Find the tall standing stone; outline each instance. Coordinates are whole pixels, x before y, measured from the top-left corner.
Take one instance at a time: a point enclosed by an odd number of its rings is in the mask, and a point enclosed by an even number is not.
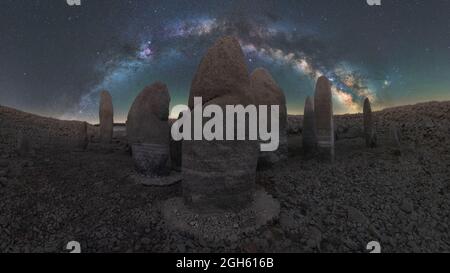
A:
[[[317,143],[318,152],[320,157],[328,161],[334,161],[334,140],[335,142],[333,115],[333,105],[332,100],[331,85],[329,81],[325,76],[321,76],[318,80],[316,86],[314,100],[314,108],[316,129]]]
[[[104,144],[108,144],[112,142],[113,130],[113,113],[114,113],[113,109],[112,98],[108,91],[102,91],[100,95],[100,108],[99,112],[100,122],[100,142]]]
[[[388,144],[391,146],[395,155],[400,156],[402,152],[401,149],[401,144],[398,127],[394,124],[391,124],[389,128]]]
[[[267,115],[267,127],[270,132],[271,129],[271,119],[270,110],[272,105],[279,105],[279,146],[277,150],[273,152],[261,152],[259,158],[259,165],[264,166],[269,166],[283,160],[287,159],[288,155],[287,132],[287,109],[285,96],[283,92],[278,86],[268,71],[262,68],[258,68],[250,75],[251,93],[254,97],[256,105],[269,105]]]
[[[132,149],[132,153],[135,164],[138,171],[146,175],[161,174],[168,172],[168,168],[170,155],[170,135],[168,119],[169,112],[170,96],[166,85],[157,81],[152,85],[147,87],[137,96],[130,109],[127,120],[127,133],[128,143]]]
[[[303,124],[302,137],[303,145],[303,149],[306,154],[313,152],[317,148],[316,126],[315,121],[314,104],[312,99],[308,96],[305,101],[304,111]]]
[[[88,133],[88,126],[87,122],[82,122],[79,126],[79,131],[77,137],[77,149],[82,150],[86,150],[88,146],[89,142]]]
[[[372,148],[376,146],[376,135],[374,126],[373,121],[371,106],[370,102],[368,98],[365,98],[364,102],[363,111],[364,134],[366,145],[367,147]]]
[[[187,204],[194,209],[205,210],[221,209],[238,211],[249,205],[252,200],[255,187],[255,180],[259,146],[257,141],[222,141],[218,140],[210,141],[204,140],[200,141],[183,141],[182,165],[183,179],[183,196]],[[247,68],[242,50],[238,41],[232,37],[225,37],[218,40],[208,51],[202,60],[192,83],[189,100],[189,109],[194,110],[194,97],[202,97],[203,105],[214,104],[220,106],[225,114],[225,105],[244,105],[253,104],[250,92],[250,82]],[[195,109],[192,116],[195,118]]]
[[[17,153],[21,156],[28,156],[32,151],[32,145],[29,136],[21,130],[19,130],[17,136],[16,141],[17,141],[16,145],[16,149]]]

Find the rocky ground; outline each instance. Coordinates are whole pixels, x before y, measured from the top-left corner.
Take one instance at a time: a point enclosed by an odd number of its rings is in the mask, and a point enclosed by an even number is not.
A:
[[[95,143],[90,144],[87,151],[78,152],[39,151],[23,158],[4,149],[0,157],[0,252],[67,252],[66,245],[71,240],[79,241],[83,252],[364,252],[369,241],[379,241],[384,252],[450,252],[450,102],[422,104],[390,109],[375,113],[379,146],[373,149],[366,148],[359,132],[363,122],[360,115],[336,116],[336,159],[334,164],[327,164],[302,156],[300,117],[290,119],[296,126],[289,138],[290,159],[271,169],[257,172],[257,183],[280,202],[281,210],[279,220],[269,226],[263,227],[253,236],[242,235],[236,242],[225,245],[185,237],[167,228],[159,212],[163,200],[181,195],[180,185],[162,188],[145,187],[128,178],[134,166],[125,146],[123,136],[115,139],[112,149],[106,149]],[[391,145],[387,127],[397,126],[400,134],[401,146]]]

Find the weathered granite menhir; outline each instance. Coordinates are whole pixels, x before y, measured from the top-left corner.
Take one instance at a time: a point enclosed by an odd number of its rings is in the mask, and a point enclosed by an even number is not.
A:
[[[402,154],[402,150],[400,138],[400,133],[396,124],[392,124],[389,126],[389,130],[388,143],[390,146],[394,155],[400,156]]]
[[[334,152],[335,136],[334,132],[333,111],[333,107],[331,87],[330,81],[324,76],[321,76],[317,81],[315,92],[314,101],[314,108],[316,129],[317,143],[317,150],[320,158],[326,161],[334,162]]]
[[[19,155],[20,156],[24,157],[30,155],[32,152],[32,145],[29,137],[26,132],[22,131],[24,130],[19,130],[17,134],[16,151]]]
[[[99,112],[100,124],[100,142],[103,144],[109,144],[112,142],[113,132],[113,118],[114,112],[113,107],[112,98],[108,91],[102,91],[100,94],[100,108]]]
[[[168,227],[195,237],[199,237],[206,242],[229,241],[236,241],[239,234],[244,232],[248,235],[256,232],[260,227],[277,219],[280,209],[279,203],[261,189],[256,188],[255,178],[260,146],[258,141],[240,140],[185,140],[182,145],[182,182],[183,198],[172,198],[163,202],[162,211],[163,218]],[[225,37],[220,39],[210,48],[201,62],[192,83],[188,106],[193,120],[199,109],[194,107],[194,97],[202,97],[203,107],[213,104],[220,107],[225,111],[225,105],[256,105],[254,99],[250,92],[250,80],[243,53],[238,40],[232,37]],[[233,122],[245,122],[235,116]],[[211,120],[207,118],[203,118],[203,124]]]
[[[156,82],[150,86],[145,87],[143,91],[137,96],[130,109],[127,120],[127,135],[128,143],[132,149],[132,154],[136,168],[141,174],[148,175],[164,175],[169,173],[170,160],[170,133],[168,120],[170,97],[169,92],[166,85],[160,82]]]
[[[303,126],[302,134],[303,150],[305,154],[311,154],[315,151],[317,146],[316,129],[315,118],[314,107],[314,103],[310,96],[308,96],[305,101],[304,111]]]
[[[370,100],[366,97],[364,101],[363,112],[364,133],[365,142],[367,147],[372,148],[376,147],[377,143],[376,133],[375,130],[373,120],[371,107]]]
[[[212,209],[217,208],[239,210],[251,203],[255,185],[256,170],[259,151],[258,141],[220,141],[195,140],[183,142],[182,168],[183,176],[183,194],[186,202],[192,206],[201,209]],[[203,107],[209,104],[219,105],[225,113],[225,105],[235,105],[240,104],[245,106],[253,103],[250,91],[250,81],[243,53],[237,39],[230,37],[225,37],[217,41],[214,46],[210,48],[201,62],[192,83],[188,105],[190,109],[194,110],[194,97],[202,97]],[[195,118],[195,111],[191,111],[193,120]]]
[[[77,132],[74,137],[76,138],[76,149],[81,150],[81,151],[86,150],[89,144],[88,129],[88,123],[86,122],[82,122],[79,124],[77,124]]]
[[[261,152],[259,156],[258,166],[270,166],[276,163],[287,159],[288,155],[287,130],[287,111],[285,95],[281,89],[277,84],[268,71],[262,68],[258,68],[250,75],[251,93],[254,97],[256,105],[265,105],[269,106],[266,116],[267,118],[267,127],[269,131],[272,131],[270,110],[272,105],[277,105],[279,108],[279,146],[277,150],[272,152]],[[258,119],[261,123],[261,113],[259,113]]]

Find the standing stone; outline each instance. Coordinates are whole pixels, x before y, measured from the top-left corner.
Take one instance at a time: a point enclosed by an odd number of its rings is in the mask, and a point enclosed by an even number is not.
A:
[[[158,175],[167,174],[170,155],[170,135],[168,119],[169,112],[170,96],[166,85],[157,81],[152,85],[147,87],[137,96],[130,109],[127,120],[127,133],[128,143],[132,149],[132,153],[136,168],[140,172],[147,175]]]
[[[88,125],[87,122],[82,122],[79,127],[79,132],[77,136],[77,149],[84,150],[86,150],[89,143],[88,132],[87,133],[88,127],[87,129]]]
[[[238,211],[250,205],[253,198],[257,163],[259,151],[258,141],[222,141],[218,140],[210,141],[204,140],[200,141],[183,141],[182,165],[183,179],[183,196],[187,204],[194,209],[206,211],[220,209]],[[214,104],[220,106],[225,114],[225,105],[244,105],[253,104],[250,92],[250,81],[246,64],[239,42],[234,37],[225,37],[220,39],[210,48],[201,62],[192,83],[188,106],[194,110],[194,97],[202,97],[203,105]],[[195,115],[192,110],[192,119]]]
[[[366,145],[367,147],[372,148],[376,147],[376,136],[374,127],[373,122],[371,106],[370,102],[368,98],[365,98],[364,102],[363,111],[364,134]]]
[[[314,108],[316,128],[317,144],[319,154],[321,158],[332,162],[334,159],[334,136],[333,109],[331,87],[329,80],[325,76],[321,76],[318,80],[316,86],[314,100]]]
[[[279,105],[279,146],[277,150],[273,152],[261,152],[259,158],[258,166],[269,166],[283,160],[287,159],[288,155],[287,132],[287,112],[285,96],[283,92],[278,86],[268,71],[262,68],[258,68],[251,74],[250,79],[252,94],[255,100],[256,106],[261,105],[269,105],[267,115],[267,127],[270,132],[271,130],[271,118],[270,113],[271,105]]]
[[[32,151],[32,147],[30,139],[21,129],[19,132],[18,130],[17,138],[16,149],[17,153],[21,156],[28,156]]]
[[[302,135],[303,145],[303,151],[307,154],[312,152],[316,149],[317,143],[316,132],[315,117],[313,100],[309,96],[306,98],[304,110],[303,127]]]
[[[108,91],[102,91],[100,95],[100,109],[99,113],[100,121],[100,142],[104,144],[108,144],[112,142],[113,130],[113,113],[114,113],[113,109],[112,98]]]
[[[402,152],[401,151],[401,144],[400,140],[399,133],[397,126],[393,124],[391,124],[389,130],[389,135],[388,142],[389,144],[392,148],[394,155],[400,156]]]

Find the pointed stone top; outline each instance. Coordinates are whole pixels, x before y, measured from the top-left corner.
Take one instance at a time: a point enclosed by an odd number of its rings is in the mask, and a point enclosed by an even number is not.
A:
[[[129,116],[138,115],[146,115],[153,114],[157,117],[162,120],[167,120],[168,116],[168,106],[170,102],[170,95],[167,86],[163,83],[158,81],[150,85],[145,87],[138,95],[134,101],[130,109]]]
[[[365,98],[364,101],[364,112],[371,111],[371,104],[369,98]]]
[[[215,43],[207,52],[200,64],[192,83],[189,101],[189,107],[193,108],[193,101],[194,97],[202,97],[204,105],[205,104],[220,97],[234,97],[238,98],[247,96],[248,88],[250,83],[247,66],[245,61],[244,54],[237,39],[233,37],[228,36],[218,39]]]
[[[240,46],[239,42],[237,38],[233,36],[224,36],[218,39],[217,39],[213,47],[223,47],[227,48],[238,47],[240,48]]]
[[[110,94],[107,90],[102,90],[104,91],[101,91],[100,95],[101,99],[110,99],[112,98]]]
[[[100,92],[100,111],[106,113],[108,113],[113,112],[112,97],[108,91],[104,90]]]

